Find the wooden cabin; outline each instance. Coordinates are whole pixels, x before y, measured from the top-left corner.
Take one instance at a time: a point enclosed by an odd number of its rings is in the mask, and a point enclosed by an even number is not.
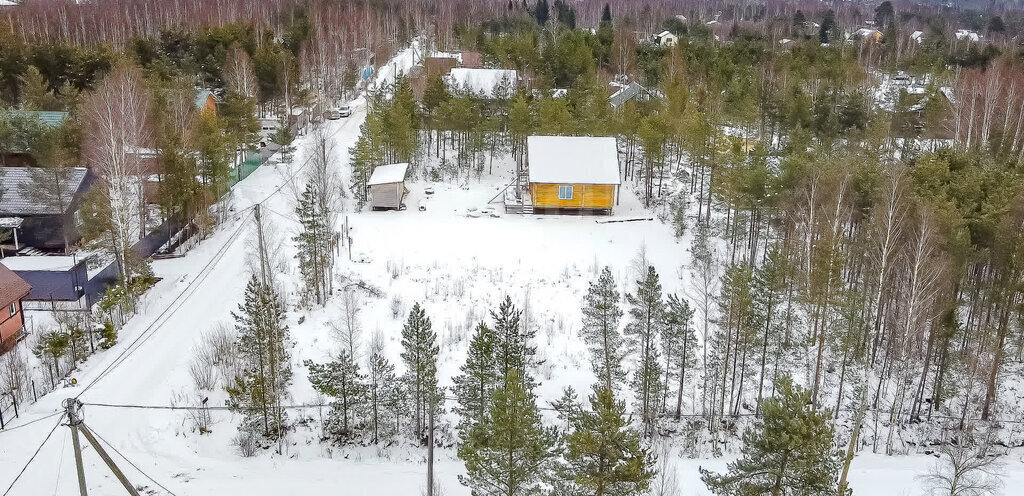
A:
[[[408,163],[400,163],[378,166],[374,169],[368,182],[370,197],[370,205],[373,210],[396,209],[401,209],[404,198],[407,191],[404,185],[404,181],[408,168]]]
[[[217,110],[217,99],[215,94],[211,90],[205,89],[200,89],[196,91],[194,102],[196,110],[202,113],[208,112],[216,114]]]
[[[31,288],[28,283],[2,264],[0,264],[0,349],[3,349],[17,338],[21,333],[24,327],[24,323],[22,301],[29,295]]]
[[[531,136],[527,139],[527,157],[530,198],[534,212],[570,213],[587,212],[610,214],[618,201],[620,178],[617,146],[615,137],[589,137]]]

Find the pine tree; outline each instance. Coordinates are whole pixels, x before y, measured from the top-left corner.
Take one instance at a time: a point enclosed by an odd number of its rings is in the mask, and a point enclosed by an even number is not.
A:
[[[574,388],[568,386],[563,389],[563,395],[557,400],[551,403],[551,407],[556,411],[560,421],[566,423],[565,431],[568,433],[571,429],[576,419],[582,412],[582,405]]]
[[[626,352],[623,336],[619,333],[619,322],[623,313],[620,307],[620,294],[610,268],[605,266],[596,281],[592,282],[584,299],[583,318],[581,333],[592,355],[594,371],[603,388],[613,391],[626,376],[622,366],[622,361]]]
[[[663,385],[663,394],[666,399],[670,391],[669,383],[670,378],[677,378],[678,385],[676,393],[675,418],[678,420],[681,416],[683,392],[687,375],[697,364],[696,341],[696,334],[692,324],[693,311],[686,300],[681,299],[675,294],[669,294],[666,299],[665,310],[665,325],[662,336],[662,347],[665,358],[665,381]]]
[[[520,322],[522,312],[513,305],[510,297],[506,296],[496,312],[492,311],[490,316],[494,319],[495,347],[495,364],[497,377],[505,377],[511,372],[517,372],[523,375],[526,381],[532,383],[532,379],[527,372],[528,368],[533,365],[533,358],[536,352],[536,347],[530,345],[535,334],[534,330],[524,329]]]
[[[342,351],[337,358],[325,364],[317,364],[308,360],[304,363],[309,369],[309,379],[314,390],[322,394],[334,398],[325,430],[331,437],[341,440],[351,438],[359,432],[357,428],[361,423],[359,413],[366,402],[368,389],[365,376],[359,372],[358,364],[346,351]]]
[[[831,412],[811,403],[811,392],[793,384],[789,377],[782,377],[777,385],[778,396],[764,401],[762,407],[763,417],[757,426],[746,431],[743,435],[742,458],[729,464],[727,474],[717,474],[702,469],[702,479],[712,492],[719,495],[806,495],[810,496],[838,494],[837,475],[840,465],[840,453],[834,447],[834,431]]]
[[[238,335],[236,347],[243,365],[242,372],[233,385],[227,388],[230,397],[229,404],[233,410],[242,412],[245,416],[242,430],[261,428],[263,435],[270,438],[276,438],[284,433],[285,412],[280,406],[286,395],[291,376],[288,327],[283,322],[284,317],[277,297],[272,289],[264,285],[253,275],[246,287],[244,301],[239,307],[239,311],[233,314]]]
[[[654,419],[659,403],[662,371],[659,361],[657,342],[664,327],[664,305],[661,298],[661,286],[658,275],[653,266],[648,266],[646,278],[636,281],[636,295],[627,294],[626,299],[630,306],[629,314],[632,319],[626,327],[626,334],[633,337],[639,357],[639,363],[634,375],[633,382],[637,405],[647,435],[653,434]]]
[[[574,430],[567,438],[567,448],[566,458],[577,483],[591,496],[623,496],[647,494],[647,490],[654,475],[654,459],[642,446],[642,435],[629,426],[624,402],[615,400],[612,391],[601,388],[590,397],[592,411],[584,412],[576,418]]]
[[[391,399],[397,395],[394,390],[400,387],[400,382],[395,373],[395,366],[384,355],[381,349],[376,349],[370,354],[367,378],[368,386],[369,419],[373,442],[379,442],[384,435],[389,438],[398,432],[397,428],[391,429],[398,424],[400,413],[390,406]]]
[[[458,428],[461,441],[466,442],[473,427],[485,421],[488,408],[499,379],[495,365],[495,334],[481,321],[470,342],[466,362],[460,369],[462,373],[454,379],[454,391],[459,405],[456,411],[460,417]]]
[[[408,368],[404,378],[412,398],[415,433],[418,439],[423,436],[425,419],[437,389],[437,361],[439,350],[436,340],[436,335],[431,327],[431,322],[420,305],[416,303],[410,312],[408,319],[402,331],[402,343],[403,350],[401,357]]]
[[[471,489],[474,496],[530,496],[542,494],[542,483],[547,475],[549,462],[552,457],[556,437],[555,430],[543,427],[533,388],[520,372],[511,371],[505,378],[503,385],[494,391],[487,421],[474,427],[468,441],[459,447],[459,456],[465,461],[467,474],[460,477],[460,481]]]
[[[333,234],[330,227],[327,223],[330,213],[324,211],[324,205],[318,201],[319,195],[313,183],[309,182],[300,196],[295,209],[297,219],[302,229],[294,238],[298,249],[297,257],[304,286],[303,300],[308,304],[314,303],[321,305],[325,303],[329,295],[333,261]]]

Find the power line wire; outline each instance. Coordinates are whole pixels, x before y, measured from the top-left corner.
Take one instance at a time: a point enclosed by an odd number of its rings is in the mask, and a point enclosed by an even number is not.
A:
[[[138,472],[172,496],[176,496],[176,494],[156,480],[130,460],[113,445],[97,432],[94,428],[90,426],[89,431],[108,447],[116,453]]]
[[[65,412],[59,411],[50,414],[16,426],[2,430],[0,430],[0,435],[14,431],[28,426],[41,421],[61,415]]]
[[[60,425],[63,418],[63,414],[58,421],[44,439],[7,488],[3,494],[3,496],[8,496],[15,485],[35,459],[43,447]]]

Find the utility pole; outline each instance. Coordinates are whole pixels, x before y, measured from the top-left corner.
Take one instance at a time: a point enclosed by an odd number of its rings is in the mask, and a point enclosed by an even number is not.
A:
[[[81,496],[88,496],[82,457],[81,446],[79,436],[79,427],[83,423],[78,413],[81,406],[81,402],[75,398],[66,398],[63,403],[68,419],[68,424],[71,430],[79,487]]]
[[[261,205],[258,203],[254,205],[254,218],[257,225],[258,246],[261,276],[261,282],[265,287],[269,287],[268,276],[269,271],[262,223],[261,210]]]
[[[93,447],[121,483],[130,496],[140,496],[138,492],[125,475],[117,466],[91,432],[83,423],[79,427],[82,432]]]
[[[82,404],[77,398],[66,398],[63,403],[69,420],[68,424],[72,431],[72,438],[80,491],[81,496],[88,496],[82,459],[81,446],[78,434],[81,432],[120,482],[130,496],[141,496],[125,475],[115,463],[93,434],[84,423],[80,415]]]
[[[434,434],[434,420],[436,407],[437,395],[431,392],[431,398],[428,416],[428,443],[427,474],[427,489],[426,496],[434,496]]]

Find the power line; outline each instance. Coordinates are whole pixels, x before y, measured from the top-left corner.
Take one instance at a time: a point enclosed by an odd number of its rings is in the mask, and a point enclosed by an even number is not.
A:
[[[89,384],[80,391],[74,398],[79,398],[121,364],[144,344],[166,322],[167,318],[183,304],[185,300],[193,294],[198,287],[198,283],[204,281],[212,271],[213,266],[221,259],[231,245],[236,241],[238,236],[246,225],[243,219],[227,241],[201,270],[199,274],[190,282],[188,287],[174,298],[143,332],[142,332]]]
[[[13,481],[12,481],[3,494],[3,496],[8,496],[12,490],[14,486],[22,476],[34,460],[46,443],[61,424],[63,418],[62,414],[61,417],[44,439],[26,463],[18,473]]]
[[[185,290],[178,295],[130,345],[126,348],[89,384],[74,397],[79,398],[101,380],[122,363],[154,334],[166,321],[165,316],[169,318],[169,313],[172,309],[176,311],[183,303],[184,299],[194,294],[198,284],[205,280],[214,264],[222,258],[228,247],[232,245],[246,224],[242,218],[238,227],[228,240],[202,269],[199,276],[194,279]],[[254,210],[257,205],[261,205],[277,194],[294,179],[296,175],[312,162],[312,154],[299,168],[293,171],[285,181],[261,201],[242,210],[237,214],[246,216]],[[342,129],[338,129],[327,138],[332,138]]]
[[[170,490],[145,472],[118,450],[115,446],[100,435],[94,428],[90,428],[91,433],[116,453],[138,472],[172,496],[177,496],[174,492]]]
[[[0,435],[20,429],[41,421],[61,415],[65,412],[59,411],[33,420],[20,425],[2,430],[0,430]]]

